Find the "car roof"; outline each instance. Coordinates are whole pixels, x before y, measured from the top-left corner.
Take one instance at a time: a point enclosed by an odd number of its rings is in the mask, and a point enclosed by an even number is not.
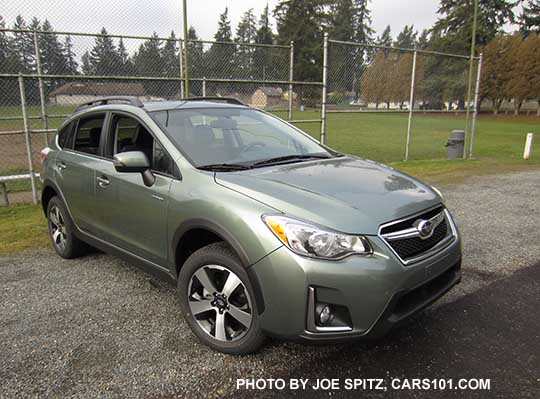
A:
[[[162,110],[167,110],[183,108],[236,108],[240,107],[244,108],[248,106],[236,98],[230,97],[192,97],[174,101],[156,101],[142,102],[137,96],[110,96],[108,97],[100,97],[93,100],[82,103],[77,107],[76,112],[103,106],[123,105],[133,106],[144,110],[148,112]]]
[[[175,109],[186,109],[209,108],[246,108],[246,105],[234,104],[217,101],[210,101],[212,100],[203,101],[177,100],[179,101],[165,101],[143,102],[144,108],[147,112],[159,111],[163,111]]]

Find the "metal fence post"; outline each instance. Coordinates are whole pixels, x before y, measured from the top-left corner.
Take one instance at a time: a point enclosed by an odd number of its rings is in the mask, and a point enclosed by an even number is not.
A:
[[[407,130],[406,146],[405,153],[405,161],[407,161],[409,157],[409,152],[411,133],[412,120],[414,104],[414,95],[415,85],[416,69],[417,51],[415,50],[413,54],[413,58],[411,78],[410,96],[409,105],[408,125]]]
[[[205,97],[206,97],[206,77],[203,77],[202,86],[202,96]]]
[[[289,74],[289,81],[288,106],[288,121],[292,120],[293,97],[293,84],[292,84],[294,77],[293,71],[294,65],[294,41],[290,41],[290,51]]]
[[[180,94],[183,99],[185,97],[184,84],[184,76],[183,67],[184,69],[183,60],[183,44],[181,40],[179,40],[179,59],[180,71],[179,69],[180,75],[180,80],[181,78],[180,85]]]
[[[46,100],[44,83],[42,77],[43,73],[42,69],[41,56],[39,48],[38,39],[38,34],[34,31],[33,35],[34,41],[34,47],[36,60],[36,64],[37,74],[39,75],[38,79],[40,98],[41,112],[41,116],[43,124],[43,128],[45,129],[45,146],[48,146],[49,142],[48,131],[48,119],[46,109]]]
[[[185,85],[184,90],[187,98],[190,94],[189,72],[188,49],[188,26],[187,9],[186,0],[183,0],[183,20],[184,42],[184,72],[183,70],[184,75]]]
[[[479,109],[479,99],[481,78],[482,64],[483,57],[483,53],[480,53],[478,61],[477,79],[476,82],[474,104],[474,111],[472,121],[470,142],[469,149],[469,158],[473,157],[473,152],[475,136],[476,126]]]
[[[28,161],[31,182],[33,203],[37,205],[37,193],[35,179],[35,174],[33,164],[31,148],[31,141],[29,125],[27,111],[27,107],[25,93],[24,79],[21,74],[18,79],[19,83],[22,112],[24,127],[26,142],[26,146]]]
[[[326,32],[324,33],[323,54],[323,66],[322,89],[321,117],[321,127],[320,142],[325,145],[326,127],[326,113],[327,91],[327,86],[328,64],[328,33]]]

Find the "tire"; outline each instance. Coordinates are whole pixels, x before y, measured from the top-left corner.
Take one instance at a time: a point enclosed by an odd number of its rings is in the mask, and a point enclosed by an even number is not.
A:
[[[260,326],[260,321],[253,288],[248,277],[246,270],[237,256],[226,243],[220,242],[209,245],[198,250],[189,257],[181,269],[178,280],[177,289],[183,314],[190,328],[200,341],[210,347],[223,353],[239,355],[248,354],[256,351],[263,343],[265,338]]]
[[[71,259],[79,257],[88,253],[90,247],[85,243],[77,238],[74,233],[75,227],[63,202],[58,196],[54,196],[49,202],[47,206],[47,220],[49,233],[53,247],[59,256],[66,259]]]

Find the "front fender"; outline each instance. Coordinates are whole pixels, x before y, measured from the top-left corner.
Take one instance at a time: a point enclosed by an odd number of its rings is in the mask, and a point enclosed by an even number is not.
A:
[[[173,181],[170,192],[168,210],[170,246],[169,251],[169,259],[172,267],[176,267],[174,257],[176,249],[182,237],[186,233],[194,229],[203,229],[211,232],[226,241],[237,253],[245,267],[249,267],[282,245],[281,243],[266,226],[261,218],[263,214],[276,211],[261,203],[243,195],[214,183],[204,182],[190,184],[190,178],[180,181]]]

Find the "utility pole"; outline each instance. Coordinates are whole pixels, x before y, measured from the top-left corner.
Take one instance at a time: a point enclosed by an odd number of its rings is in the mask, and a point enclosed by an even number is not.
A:
[[[187,13],[187,1],[183,0],[183,19],[184,41],[184,56],[183,58],[184,66],[183,70],[184,74],[184,96],[188,98],[190,94],[189,85],[189,74],[188,51],[188,36]]]
[[[478,11],[478,0],[474,0],[474,9],[472,29],[472,33],[470,55],[469,66],[468,85],[467,96],[466,111],[465,140],[465,144],[464,148],[467,148],[467,140],[469,136],[469,130],[470,108],[471,97],[473,81],[473,76],[474,60],[476,40],[477,21]],[[463,151],[463,158],[467,159],[467,151]]]

